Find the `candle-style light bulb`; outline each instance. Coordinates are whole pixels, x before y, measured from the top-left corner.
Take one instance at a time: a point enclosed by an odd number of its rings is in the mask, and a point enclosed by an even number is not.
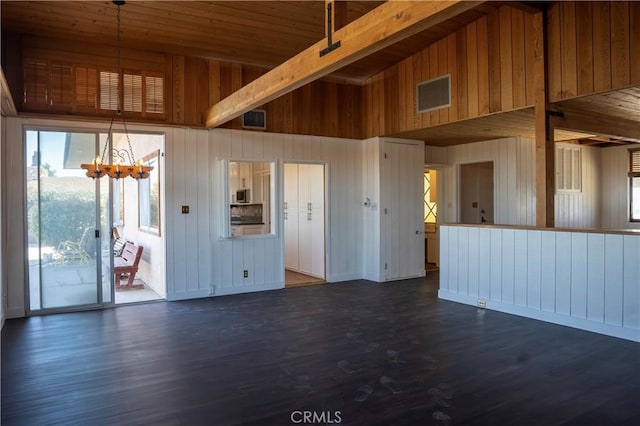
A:
[[[120,173],[120,159],[117,159],[116,162],[115,167],[116,165],[116,172]]]
[[[142,175],[143,173],[143,162],[141,158],[138,162],[138,166],[139,174]]]
[[[100,156],[97,156],[94,162],[95,166],[95,170],[98,174],[100,172],[100,168],[101,160]]]

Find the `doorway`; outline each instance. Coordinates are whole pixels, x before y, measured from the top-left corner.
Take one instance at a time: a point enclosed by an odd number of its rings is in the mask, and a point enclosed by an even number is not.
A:
[[[104,149],[108,142],[106,133],[83,131],[56,131],[28,129],[25,133],[25,167],[27,244],[28,250],[27,311],[31,313],[59,312],[101,307],[109,305],[163,299],[166,294],[164,239],[160,224],[165,205],[161,192],[164,175],[161,152],[164,147],[164,134],[130,134],[130,139],[123,134],[114,133],[110,148],[115,163],[122,150],[132,141],[137,148],[151,153],[140,158],[144,163],[154,167],[149,178],[142,181],[130,179],[89,179],[80,167],[81,163],[91,163]],[[116,292],[112,270],[115,253],[115,233],[125,241],[144,248],[131,288],[136,291]],[[119,158],[127,165],[131,159]]]
[[[439,239],[437,221],[438,223],[438,178],[439,174],[438,170],[431,168],[426,168],[423,173],[423,196],[424,218],[425,257],[425,268],[426,272],[437,271],[439,262]]]
[[[467,224],[494,224],[494,166],[493,162],[480,162],[460,165],[460,222]]]
[[[28,259],[28,299],[30,312],[70,310],[86,307],[98,307],[114,302],[110,280],[103,281],[102,269],[110,263],[110,211],[105,207],[109,205],[109,180],[89,180],[80,168],[80,163],[90,163],[101,150],[98,133],[26,130],[25,137],[26,154],[25,174],[27,199],[26,208]]]
[[[323,283],[325,279],[325,170],[324,164],[284,163],[284,206],[283,216],[284,220],[285,264],[285,286],[289,287]]]

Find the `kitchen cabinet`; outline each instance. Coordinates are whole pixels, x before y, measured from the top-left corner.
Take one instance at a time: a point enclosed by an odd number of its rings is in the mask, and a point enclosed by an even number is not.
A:
[[[285,225],[285,268],[300,272],[317,277],[324,278],[325,258],[325,238],[324,185],[324,166],[309,164],[285,164],[285,203],[284,207]]]
[[[241,189],[250,189],[249,194],[251,198],[253,178],[253,166],[252,162],[229,162],[229,178],[230,200],[231,203],[235,203],[236,192]],[[245,201],[251,203],[251,199]]]

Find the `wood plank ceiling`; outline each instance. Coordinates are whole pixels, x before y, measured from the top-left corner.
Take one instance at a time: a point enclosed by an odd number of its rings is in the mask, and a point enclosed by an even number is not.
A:
[[[122,47],[158,52],[207,58],[268,68],[273,68],[324,38],[324,1],[147,1],[129,0],[122,9]],[[0,5],[2,31],[12,33],[79,42],[95,43],[116,46],[116,6],[110,1],[19,1],[1,0]],[[500,6],[500,2],[489,2],[395,44],[332,73],[328,78],[360,84],[364,83],[367,79]],[[445,126],[438,126],[414,132],[391,135],[425,140],[429,144],[441,146],[515,135],[533,137],[533,113],[528,109],[469,120]],[[640,121],[640,86],[627,89],[559,102],[556,106],[595,112],[605,111],[610,115]],[[348,0],[345,25],[359,18],[381,4],[383,1],[362,1]],[[584,134],[563,130],[556,130],[556,140],[574,139],[586,144],[620,142],[615,140],[598,140]]]
[[[122,8],[122,41],[123,47],[206,58],[270,68],[276,66],[324,38],[324,1],[143,1],[129,0]],[[0,2],[3,31],[52,38],[116,45],[116,6],[110,1],[4,1]],[[495,6],[483,5],[352,64],[332,74],[333,78],[359,83],[392,65],[492,10]],[[382,1],[349,1],[345,4],[347,8],[346,24],[355,20],[380,5]]]

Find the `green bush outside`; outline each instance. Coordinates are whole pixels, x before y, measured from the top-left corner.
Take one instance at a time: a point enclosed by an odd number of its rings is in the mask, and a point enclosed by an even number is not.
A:
[[[78,194],[64,193],[48,193],[41,195],[40,206],[42,213],[40,217],[40,228],[38,221],[38,205],[34,202],[29,203],[28,207],[29,223],[29,231],[34,235],[38,235],[39,230],[42,246],[58,247],[60,243],[66,241],[79,242],[86,230],[95,228],[95,200],[91,198],[80,198]],[[95,251],[95,239],[88,234],[83,241],[85,251],[92,255]]]

